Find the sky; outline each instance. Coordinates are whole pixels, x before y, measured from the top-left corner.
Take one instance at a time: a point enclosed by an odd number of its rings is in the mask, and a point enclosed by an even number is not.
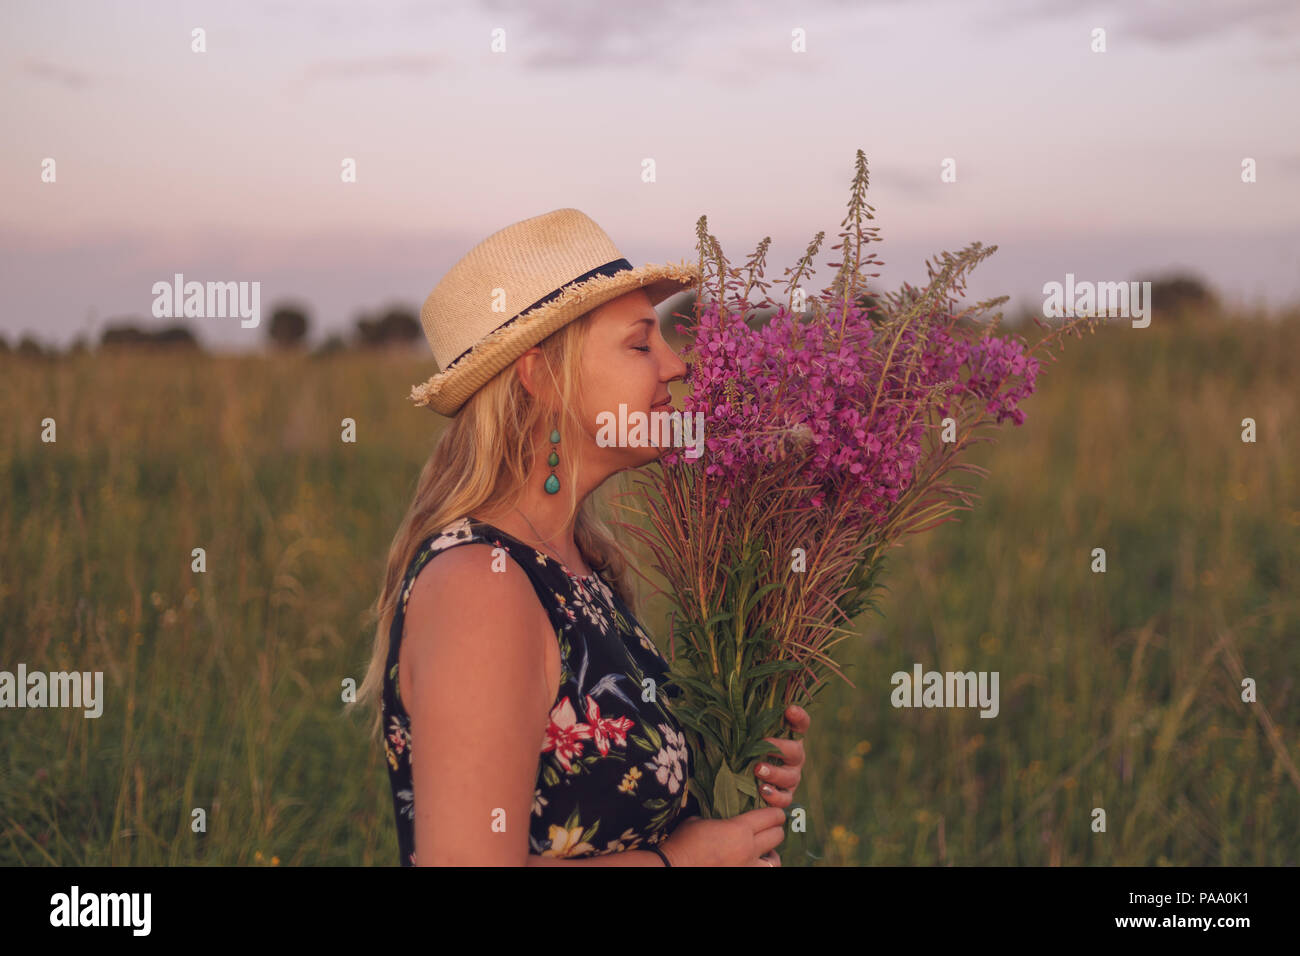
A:
[[[803,0],[785,3],[654,0],[482,0],[462,3],[313,0],[87,2],[6,0],[0,8],[0,185],[0,335],[62,345],[131,316],[150,328],[174,323],[151,317],[154,284],[182,273],[188,281],[261,282],[261,327],[218,315],[186,320],[209,348],[260,347],[276,303],[306,306],[315,342],[393,304],[418,309],[439,278],[475,243],[508,224],[566,206],[588,213],[634,263],[697,259],[695,225],[702,214],[734,265],[770,235],[767,280],[779,279],[819,230],[827,234],[814,285],[830,281],[830,250],[845,214],[857,149],[867,154],[883,287],[925,283],[926,260],[978,241],[999,250],[976,268],[966,289],[971,300],[1010,294],[1013,306],[1041,309],[1044,282],[1150,280],[1178,270],[1200,276],[1231,304],[1276,310],[1300,302],[1300,4],[1294,0],[1092,2],[1088,0]],[[340,176],[344,160],[356,161],[356,183]],[[1244,160],[1253,160],[1256,182],[1242,182]],[[203,29],[206,50],[194,52],[194,29]],[[42,181],[53,158],[56,181]],[[941,179],[949,160],[957,181]]]

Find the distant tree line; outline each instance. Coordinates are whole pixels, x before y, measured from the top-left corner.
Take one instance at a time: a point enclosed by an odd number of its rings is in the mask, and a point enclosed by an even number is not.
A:
[[[356,320],[350,335],[331,334],[312,351],[312,355],[326,355],[349,350],[411,346],[423,340],[423,329],[414,310],[401,306],[391,306],[374,315],[364,313]],[[189,325],[177,324],[152,329],[145,327],[142,320],[129,317],[109,323],[101,332],[97,348],[102,351],[131,350],[202,351],[202,346]],[[265,326],[267,347],[279,351],[301,351],[306,349],[311,322],[306,309],[296,305],[284,304],[276,307]],[[0,354],[11,353],[27,357],[49,357],[61,354],[73,355],[89,351],[91,347],[86,335],[80,335],[61,353],[57,347],[43,344],[30,334],[24,334],[14,347],[0,332]]]
[[[415,310],[395,304],[373,314],[365,313],[357,318],[349,335],[330,334],[310,354],[321,356],[352,350],[411,346],[423,341],[423,331]],[[98,347],[103,350],[127,349],[142,350],[203,350],[189,325],[178,324],[156,329],[144,328],[136,319],[128,318],[110,324],[102,331]],[[1193,276],[1176,274],[1152,281],[1151,306],[1163,321],[1180,321],[1189,313],[1218,312],[1219,298],[1204,282]],[[305,308],[287,303],[276,306],[266,326],[266,345],[277,351],[305,351],[311,320]],[[32,357],[60,355],[58,348],[43,345],[30,335],[24,335],[13,347],[0,332],[0,352]],[[665,321],[667,337],[675,340],[674,326],[679,323],[690,330],[696,297],[692,294],[673,310],[681,314]],[[76,354],[90,350],[86,336],[78,336],[62,354]],[[883,306],[883,301],[867,294],[860,299],[860,305],[873,308]],[[760,322],[770,317],[776,310],[766,308],[751,318]],[[1035,311],[1023,307],[1015,319],[1025,323]]]

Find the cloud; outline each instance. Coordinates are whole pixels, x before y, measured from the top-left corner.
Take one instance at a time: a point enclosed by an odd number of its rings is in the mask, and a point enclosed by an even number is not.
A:
[[[760,18],[780,17],[783,8],[737,2],[700,3],[696,0],[643,0],[628,6],[593,0],[482,0],[479,9],[492,27],[505,27],[512,51],[526,50],[526,66],[542,68],[567,68],[648,63],[660,68],[676,62],[687,52],[693,36],[709,24],[753,27]],[[1012,0],[977,7],[953,0],[910,0],[912,5],[949,9],[927,14],[947,17],[971,12],[977,28],[998,30],[1040,22],[1087,17],[1124,34],[1154,45],[1172,46],[1219,38],[1236,31],[1246,31],[1260,41],[1275,44],[1300,36],[1300,3],[1292,0]],[[840,11],[892,10],[902,6],[901,0],[823,0],[798,7],[798,14],[844,16]],[[704,68],[720,79],[740,80],[746,70],[720,62]]]
[[[90,75],[77,70],[65,67],[45,61],[36,60],[28,58],[23,65],[24,72],[34,77],[61,85],[69,89],[82,89],[93,85],[93,80]]]
[[[930,173],[923,175],[910,168],[894,166],[878,167],[870,170],[870,180],[873,187],[883,191],[896,190],[902,194],[916,199],[931,200],[936,198],[939,189],[944,185],[939,178],[941,170],[936,160]]]
[[[925,167],[872,162],[868,156],[869,186],[867,201],[874,206],[877,200],[871,198],[889,194],[895,194],[923,202],[936,200],[945,184],[939,178],[941,170],[938,158]],[[846,184],[846,168],[836,166],[831,172],[835,185],[842,190]],[[966,179],[968,173],[960,172],[961,178]]]
[[[999,28],[1061,18],[1090,17],[1113,34],[1123,33],[1157,45],[1172,46],[1195,43],[1208,38],[1220,39],[1236,30],[1245,30],[1260,40],[1276,43],[1300,35],[1300,6],[1293,0],[1132,0],[1121,5],[1097,0],[1021,0],[984,19],[984,25]]]
[[[506,28],[508,49],[531,51],[525,61],[527,66],[545,68],[568,68],[600,65],[629,66],[648,65],[659,67],[675,59],[671,52],[688,41],[705,8],[691,0],[644,0],[628,5],[609,4],[608,0],[568,0],[559,4],[534,0],[487,0],[482,5],[489,15],[503,14],[506,18],[490,19],[489,26]],[[716,15],[716,8],[709,7],[708,12]]]
[[[1138,4],[1124,8],[1128,15],[1126,29],[1134,35],[1157,44],[1168,45],[1197,41],[1209,37],[1219,37],[1234,30],[1243,29],[1254,34],[1257,38],[1274,42],[1300,34],[1300,9],[1293,0],[1235,0],[1231,3],[1217,3],[1206,0],[1187,0],[1178,4],[1152,3]]]

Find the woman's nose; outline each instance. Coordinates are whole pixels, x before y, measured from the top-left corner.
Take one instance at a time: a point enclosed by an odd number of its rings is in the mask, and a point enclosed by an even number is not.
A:
[[[690,370],[690,365],[682,360],[675,351],[670,348],[668,350],[670,358],[667,364],[668,370],[672,373],[667,376],[666,381],[671,381],[679,379],[685,381],[689,378]]]

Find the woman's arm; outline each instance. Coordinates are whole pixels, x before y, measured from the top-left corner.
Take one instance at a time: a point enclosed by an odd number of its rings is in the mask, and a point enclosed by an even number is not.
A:
[[[471,543],[445,553],[419,573],[408,602],[400,666],[409,672],[411,700],[403,700],[411,719],[411,758],[416,859],[420,865],[525,865],[528,855],[531,808],[551,697],[546,681],[545,639],[556,639],[524,569],[508,561],[506,572],[493,572],[491,546]]]

